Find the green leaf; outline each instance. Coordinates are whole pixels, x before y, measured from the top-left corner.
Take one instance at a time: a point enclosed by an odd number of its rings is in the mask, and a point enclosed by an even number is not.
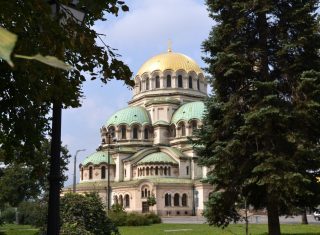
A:
[[[0,58],[1,58],[8,62],[8,64],[12,67],[14,66],[13,62],[12,62],[10,57],[13,50],[15,46],[17,39],[17,35],[12,33],[9,31],[1,27],[0,28]]]
[[[33,56],[17,55],[14,56],[17,58],[19,58],[32,60],[36,60],[43,63],[53,67],[59,68],[64,70],[69,71],[73,69],[73,67],[68,64],[67,64],[53,56],[42,56],[41,54],[37,54]]]

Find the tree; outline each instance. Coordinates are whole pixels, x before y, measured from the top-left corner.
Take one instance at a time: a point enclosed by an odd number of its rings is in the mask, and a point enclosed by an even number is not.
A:
[[[315,86],[320,63],[318,51],[320,47],[319,27],[316,18],[317,1],[207,1],[210,15],[216,22],[208,39],[202,44],[207,56],[204,61],[208,64],[207,72],[213,76],[209,80],[213,89],[213,93],[206,102],[207,109],[204,120],[204,126],[198,135],[199,140],[195,142],[198,150],[200,164],[211,167],[207,181],[214,185],[214,192],[207,203],[204,213],[209,223],[219,226],[226,226],[233,221],[238,221],[240,217],[235,205],[246,197],[247,203],[257,208],[266,207],[268,214],[268,226],[269,234],[274,235],[280,234],[279,214],[290,214],[293,208],[309,205],[314,206],[314,200],[306,201],[306,196],[314,199],[319,186],[316,180],[320,170],[319,141],[319,121],[319,101],[314,94],[319,94],[319,87],[313,93],[309,90],[301,93],[301,87],[307,73]]]
[[[61,204],[62,232],[69,234],[87,234],[102,235],[119,234],[118,230],[113,224],[110,219],[106,215],[106,211],[101,199],[98,194],[94,193],[87,194],[83,195],[70,193],[67,193],[62,197]]]
[[[0,169],[0,204],[8,203],[12,206],[16,206],[23,201],[31,199],[38,199],[39,197],[46,198],[48,191],[48,185],[49,163],[50,144],[49,140],[44,140],[41,144],[40,148],[35,150],[35,152],[29,157],[33,159],[33,164],[28,165],[19,161],[21,160],[18,152],[16,152],[14,162],[11,163]],[[60,174],[61,176],[60,185],[62,187],[67,178],[64,173],[67,169],[68,160],[71,156],[68,152],[67,146],[62,146],[61,170]],[[0,163],[5,156],[0,154],[0,155]]]
[[[147,202],[149,206],[154,207],[152,206],[156,205],[156,199],[154,194],[153,194],[147,198]]]
[[[38,0],[22,1],[18,0],[10,1],[0,0],[0,26],[16,34],[18,38],[14,54],[33,55],[38,54],[54,56],[71,65],[74,69],[68,73],[36,62],[12,58],[15,66],[13,70],[5,61],[0,60],[0,92],[1,96],[0,103],[0,147],[5,153],[4,163],[8,164],[14,160],[16,151],[20,152],[20,160],[28,164],[33,164],[32,153],[35,148],[39,148],[46,135],[50,134],[50,122],[49,113],[53,99],[58,100],[62,103],[64,108],[80,107],[80,99],[83,95],[81,89],[82,84],[88,77],[92,79],[100,78],[105,83],[111,79],[123,80],[128,85],[134,84],[130,78],[132,74],[128,67],[119,59],[114,49],[107,45],[99,46],[97,42],[102,36],[92,28],[95,21],[106,20],[105,13],[117,15],[120,9],[127,12],[128,8],[123,1],[114,0],[94,2],[87,0],[72,1],[78,9],[85,5],[86,17],[81,24],[70,17],[66,18],[66,12],[62,11],[53,18],[49,1]],[[70,0],[60,0],[61,4],[69,5]],[[68,20],[60,20],[63,18]]]

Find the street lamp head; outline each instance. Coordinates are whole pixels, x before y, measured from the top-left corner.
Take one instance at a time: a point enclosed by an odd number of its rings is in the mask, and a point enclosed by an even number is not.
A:
[[[82,151],[86,151],[86,149],[80,149],[76,151],[76,154]]]

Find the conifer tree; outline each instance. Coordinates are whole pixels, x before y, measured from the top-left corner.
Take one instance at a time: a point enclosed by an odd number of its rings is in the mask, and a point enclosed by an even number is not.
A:
[[[267,208],[269,234],[274,235],[280,234],[279,214],[289,214],[294,207],[314,206],[316,202],[316,193],[320,186],[315,179],[319,176],[320,162],[319,139],[320,135],[319,122],[320,107],[319,102],[319,81],[320,61],[319,57],[320,39],[316,10],[318,6],[318,1],[312,0],[274,1],[269,0],[229,1],[217,1],[207,0],[209,13],[216,23],[213,27],[208,39],[202,44],[206,53],[205,61],[208,65],[207,71],[211,76],[209,82],[213,88],[213,93],[206,102],[207,111],[204,118],[204,128],[200,131],[197,142],[200,165],[211,167],[206,180],[214,186],[214,192],[209,199],[204,214],[210,224],[225,227],[231,222],[241,219],[235,206],[244,199],[254,208]]]

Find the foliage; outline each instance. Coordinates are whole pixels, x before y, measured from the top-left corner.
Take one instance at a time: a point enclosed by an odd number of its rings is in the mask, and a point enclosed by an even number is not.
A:
[[[79,234],[109,235],[112,234],[118,234],[118,230],[111,221],[106,215],[105,208],[98,194],[94,193],[87,194],[83,195],[70,193],[66,193],[62,198],[61,203],[62,233],[72,231],[72,228],[79,228],[82,232]]]
[[[144,226],[152,224],[152,221],[147,218],[147,217],[142,214],[136,213],[128,213],[127,215],[126,222],[126,226]]]
[[[125,211],[124,207],[120,204],[116,204],[118,203],[114,204],[111,206],[111,211],[117,213],[121,212],[125,212]]]
[[[156,199],[153,193],[152,195],[147,198],[148,205],[150,206],[154,206],[156,203]]]
[[[0,26],[17,35],[18,39],[13,54],[34,55],[39,54],[53,56],[66,63],[71,65],[74,69],[68,72],[62,71],[33,61],[11,58],[16,67],[12,69],[4,60],[0,60],[0,145],[5,157],[1,160],[8,164],[16,161],[15,152],[19,152],[19,162],[28,165],[37,165],[37,159],[33,159],[33,152],[40,148],[43,141],[50,132],[50,121],[49,117],[52,101],[58,101],[62,103],[63,108],[80,107],[80,100],[83,96],[81,88],[84,81],[98,78],[105,83],[112,79],[122,80],[128,85],[134,85],[130,78],[132,74],[128,67],[120,60],[114,49],[107,45],[101,46],[97,43],[102,36],[91,27],[99,20],[106,20],[105,13],[116,15],[121,11],[129,11],[123,1],[113,0],[95,2],[87,0],[80,0],[77,7],[86,6],[86,17],[82,23],[77,22],[71,17],[65,17],[68,13],[62,10],[53,16],[51,10],[50,1],[36,0],[21,1],[17,0],[10,1],[0,0]],[[69,0],[62,0],[57,2],[68,5]]]
[[[47,207],[47,203],[43,201],[37,200],[35,201],[24,201],[20,203],[18,207],[19,217],[19,223],[22,224],[27,225],[31,225],[38,228],[44,229],[46,224]]]
[[[3,220],[3,222],[8,223],[10,224],[15,222],[16,220],[16,212],[15,208],[8,206],[1,212],[1,220]]]
[[[114,204],[112,207],[112,209],[109,213],[109,217],[116,226],[143,226],[152,224],[161,223],[161,218],[157,215],[153,213],[142,214],[136,213],[128,213],[124,210],[122,206]]]
[[[207,1],[207,3],[210,15],[216,22],[208,38],[203,44],[203,48],[207,55],[205,61],[208,65],[207,72],[213,76],[208,80],[213,89],[213,95],[207,99],[203,129],[198,133],[199,140],[194,143],[198,151],[200,164],[210,167],[211,171],[208,173],[207,182],[214,185],[215,190],[207,204],[204,212],[209,224],[226,227],[230,222],[241,219],[234,206],[245,197],[248,203],[256,208],[267,207],[268,212],[269,234],[280,234],[279,214],[290,214],[294,207],[315,206],[320,188],[316,178],[320,173],[320,152],[319,139],[320,133],[319,76],[320,60],[319,55],[320,37],[316,11],[319,1]]]
[[[150,220],[152,224],[158,224],[162,222],[161,218],[160,216],[155,214],[156,213],[148,213],[144,215],[146,219]]]
[[[7,165],[4,168],[0,169],[0,203],[8,203],[13,206],[17,206],[21,202],[25,200],[32,199],[37,199],[41,194],[45,194],[48,190],[48,181],[47,181],[49,170],[49,159],[48,155],[50,154],[50,142],[45,139],[41,144],[40,148],[36,150],[29,156],[33,158],[34,162],[31,166],[19,161],[23,161],[20,157],[18,153],[16,153],[15,162]],[[61,187],[67,178],[64,173],[67,169],[68,159],[72,156],[68,154],[68,150],[66,146],[61,148]],[[3,157],[0,152],[0,162],[3,160],[4,156]]]

